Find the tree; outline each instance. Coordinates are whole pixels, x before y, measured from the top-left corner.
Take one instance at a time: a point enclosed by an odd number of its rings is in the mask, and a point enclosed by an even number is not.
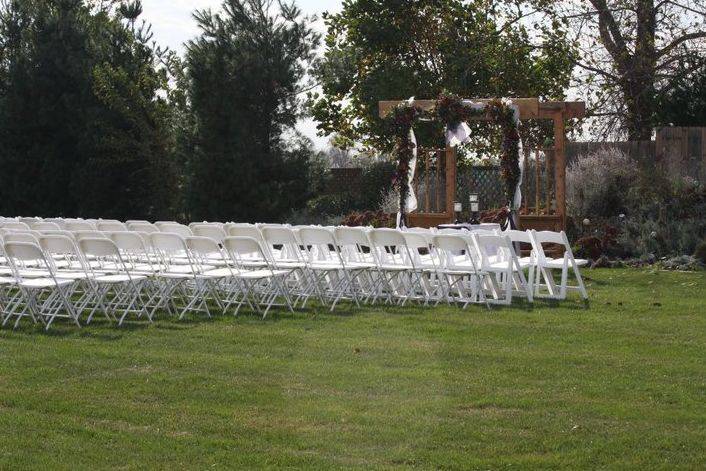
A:
[[[666,93],[661,96],[657,108],[655,125],[668,126],[706,126],[706,89],[706,65],[695,72],[678,79],[671,85]]]
[[[263,0],[228,0],[223,3],[221,14],[204,9],[194,13],[201,35],[188,43],[186,59],[189,98],[195,119],[193,155],[188,164],[190,175],[188,199],[191,219],[267,221],[280,219],[286,212],[303,204],[307,195],[306,167],[310,152],[308,144],[299,139],[285,141],[284,136],[292,133],[301,111],[301,94],[307,69],[319,38],[310,27],[311,17],[302,17],[295,5]]]
[[[173,168],[169,161],[171,141],[168,125],[169,105],[159,94],[167,85],[166,72],[158,67],[158,52],[149,43],[151,39],[148,27],[135,25],[142,8],[138,0],[121,6],[116,2],[87,3],[80,0],[12,0],[0,5],[0,210],[5,214],[131,218],[163,218],[173,214]]]
[[[658,104],[691,74],[706,65],[706,2],[702,0],[591,0],[587,2],[564,2],[563,16],[571,21],[580,49],[577,64],[583,72],[578,83],[587,93],[591,108],[602,124],[597,134],[625,134],[632,140],[650,139]]]
[[[439,0],[352,0],[344,3],[341,13],[325,16],[328,30],[325,55],[316,73],[322,88],[322,95],[312,95],[312,113],[320,123],[319,128],[323,134],[336,133],[338,146],[350,146],[360,142],[375,147],[384,146],[384,129],[378,114],[378,101],[411,97],[434,99],[444,90],[466,97],[532,96],[549,99],[561,99],[569,83],[573,62],[573,45],[567,39],[567,25],[559,20],[550,1]]]

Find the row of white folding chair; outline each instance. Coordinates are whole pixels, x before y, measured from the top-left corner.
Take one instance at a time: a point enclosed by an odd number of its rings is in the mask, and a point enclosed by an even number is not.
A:
[[[146,254],[149,250],[141,237],[130,233],[118,232],[110,234],[113,239],[83,239],[78,242],[80,249],[76,248],[75,241],[64,235],[39,235],[40,243],[52,256],[71,255],[82,261],[81,254],[93,257],[94,264],[84,266],[86,276],[78,276],[76,272],[58,271],[53,257],[41,258],[35,254],[31,261],[42,259],[41,266],[51,276],[61,280],[57,286],[67,285],[66,278],[75,283],[82,281],[87,284],[77,304],[79,315],[85,308],[92,308],[87,323],[99,308],[111,317],[117,309],[123,309],[119,324],[129,312],[148,315],[149,320],[157,308],[163,307],[169,310],[172,305],[174,292],[178,290],[186,296],[188,302],[181,311],[180,318],[187,312],[202,310],[209,314],[207,302],[211,298],[222,307],[221,298],[215,291],[215,282],[237,278],[236,284],[231,283],[225,286],[226,310],[235,303],[238,309],[246,303],[265,315],[278,299],[284,299],[283,305],[293,308],[289,295],[281,278],[289,272],[270,268],[253,270],[248,267],[229,263],[219,245],[210,239],[201,237],[191,237],[185,240],[176,234],[162,233],[150,235],[151,244],[162,255],[168,252],[199,255],[190,260],[189,266],[172,264],[173,257],[163,257],[161,266],[155,269],[141,254]],[[264,258],[258,243],[252,239],[234,237],[224,241],[224,248],[230,254],[231,260],[247,258],[253,253]],[[162,283],[161,289],[150,291],[147,302],[142,298],[143,287],[151,276],[175,283]],[[202,262],[212,263],[214,255],[220,255],[226,268],[217,269]],[[40,246],[30,242],[8,242],[12,244],[24,244],[35,247]],[[145,307],[153,308],[149,314]],[[258,250],[252,249],[254,243]],[[26,256],[25,262],[31,262]],[[18,283],[25,283],[23,278]]]
[[[87,238],[76,241],[64,234],[40,235],[33,240],[21,241],[4,241],[3,247],[12,270],[14,286],[18,288],[12,303],[2,303],[3,325],[16,316],[15,327],[23,317],[30,316],[35,321],[43,321],[47,329],[56,317],[70,317],[79,325],[79,317],[85,309],[90,310],[86,323],[90,322],[95,312],[99,310],[109,319],[116,320],[121,324],[129,312],[139,315],[148,314],[138,301],[141,294],[141,284],[147,277],[132,274],[123,263],[119,251],[113,242],[106,238]],[[90,255],[92,262],[86,261]]]

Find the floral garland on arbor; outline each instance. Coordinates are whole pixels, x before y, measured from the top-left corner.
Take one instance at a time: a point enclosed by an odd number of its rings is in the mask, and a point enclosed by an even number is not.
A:
[[[398,105],[386,118],[387,128],[394,137],[393,154],[398,162],[392,186],[399,191],[399,203],[400,225],[406,225],[407,202],[410,192],[410,163],[415,156],[416,144],[414,140],[413,127],[422,118],[439,120],[451,133],[470,119],[485,116],[489,122],[499,125],[502,136],[500,152],[501,172],[508,207],[512,210],[516,189],[521,177],[521,170],[519,165],[520,149],[519,118],[516,114],[516,110],[508,100],[495,99],[484,105],[479,105],[448,93],[441,93],[432,109],[427,111],[415,106],[412,99],[407,103]]]

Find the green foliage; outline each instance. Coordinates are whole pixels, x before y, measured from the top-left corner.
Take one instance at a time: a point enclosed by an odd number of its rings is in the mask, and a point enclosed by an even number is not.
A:
[[[301,16],[297,8],[284,6],[276,12],[271,3],[254,0],[229,0],[223,4],[223,13],[214,13],[209,10],[197,11],[194,16],[201,30],[200,36],[188,43],[186,59],[188,95],[195,119],[193,134],[193,154],[187,163],[189,179],[187,200],[190,219],[198,220],[277,221],[293,209],[301,207],[308,197],[309,177],[307,166],[312,153],[305,140],[285,141],[284,133],[292,131],[301,111],[298,96],[318,38],[309,25],[309,18]]]
[[[659,104],[656,108],[656,114],[655,121],[657,125],[670,126],[706,126],[706,82],[706,65],[695,72],[673,80],[668,92],[660,96]]]
[[[562,98],[570,77],[574,52],[573,45],[566,38],[566,25],[552,16],[552,2],[541,1],[499,2],[488,0],[394,1],[372,0],[352,0],[344,3],[342,12],[325,17],[328,30],[326,38],[327,52],[316,73],[322,85],[323,95],[312,96],[313,115],[319,122],[322,133],[337,133],[339,144],[350,145],[361,142],[379,148],[389,146],[382,120],[378,116],[378,101],[411,97],[434,99],[444,90],[466,97],[535,96],[545,98]],[[515,21],[517,14],[525,8],[537,8],[532,21]]]
[[[175,169],[170,157],[173,143],[169,127],[170,107],[161,94],[167,87],[167,72],[157,65],[161,52],[150,47],[151,34],[148,29],[134,26],[142,7],[136,1],[115,12],[110,2],[93,7],[81,1],[32,0],[6,2],[0,8],[0,155],[0,212],[7,214],[159,219],[172,216],[175,209]]]

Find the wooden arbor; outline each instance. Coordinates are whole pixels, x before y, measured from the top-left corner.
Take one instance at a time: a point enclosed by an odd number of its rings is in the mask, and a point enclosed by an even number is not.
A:
[[[552,120],[554,133],[553,146],[548,148],[534,149],[524,146],[526,163],[533,151],[537,156],[540,151],[552,157],[553,166],[552,170],[554,175],[553,182],[548,180],[545,184],[553,187],[553,199],[556,204],[551,204],[551,191],[547,192],[545,208],[540,211],[539,180],[539,170],[536,176],[534,201],[536,202],[534,209],[527,206],[532,195],[524,195],[524,214],[520,216],[520,224],[522,228],[561,230],[565,228],[566,214],[565,191],[566,158],[565,153],[566,134],[565,127],[566,119],[585,117],[585,102],[559,102],[555,101],[541,102],[535,98],[516,98],[511,100],[519,109],[521,120]],[[453,203],[456,199],[457,170],[456,159],[456,148],[447,146],[443,151],[445,163],[445,205],[430,212],[428,207],[409,215],[411,225],[429,227],[454,221]],[[379,101],[379,116],[385,118],[395,107],[407,101]],[[426,110],[432,110],[436,105],[436,100],[415,100],[414,105]],[[488,102],[492,99],[473,99],[474,102]],[[532,176],[525,174],[525,182]],[[478,120],[487,120],[483,116]],[[523,190],[527,187],[523,183]],[[551,174],[547,170],[546,175]]]

